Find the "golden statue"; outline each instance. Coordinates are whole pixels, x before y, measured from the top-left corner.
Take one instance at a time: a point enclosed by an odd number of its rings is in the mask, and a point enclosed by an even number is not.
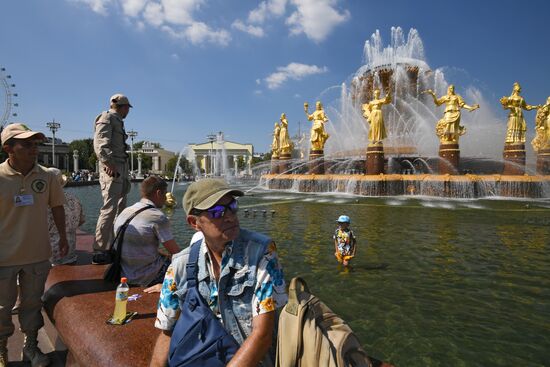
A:
[[[431,89],[424,91],[432,96],[435,104],[439,106],[445,103],[446,104],[444,114],[441,120],[439,120],[436,126],[436,134],[440,140],[440,144],[458,144],[459,137],[465,134],[466,128],[460,124],[461,116],[461,109],[464,108],[470,111],[480,108],[478,103],[471,106],[466,104],[461,96],[455,93],[455,88],[452,84],[448,86],[447,94],[438,99],[433,91]]]
[[[326,141],[329,137],[329,134],[326,133],[324,126],[328,119],[323,109],[321,102],[317,100],[316,105],[316,110],[311,114],[309,114],[308,109],[309,106],[307,102],[304,103],[304,109],[306,116],[309,121],[313,121],[313,124],[310,133],[311,150],[323,150]]]
[[[285,113],[282,113],[280,120],[281,124],[280,123],[279,142],[279,149],[280,155],[285,154],[289,154],[292,152],[293,146],[292,142],[289,136],[288,129],[288,122]]]
[[[166,198],[165,205],[167,208],[175,208],[177,204],[177,201],[174,196],[171,192],[167,192],[166,194]]]
[[[280,134],[280,130],[281,128],[278,122],[275,122],[274,126],[273,137],[272,146],[271,144],[272,152],[272,158],[278,158],[279,156],[279,150],[280,146],[279,144]]]
[[[384,99],[380,99],[380,89],[374,89],[374,99],[367,103],[362,105],[363,116],[366,118],[370,125],[368,137],[369,144],[373,145],[382,144],[382,140],[387,137],[382,111],[382,105],[391,103],[392,101],[390,94],[386,92],[386,96]]]
[[[519,83],[514,82],[512,94],[508,97],[503,97],[499,100],[504,109],[509,109],[507,132],[505,143],[525,143],[526,123],[523,114],[523,110],[531,110],[537,108],[537,106],[528,105],[520,95],[521,87]]]
[[[536,153],[537,152],[542,149],[546,149],[550,148],[550,97],[548,97],[545,105],[541,106],[537,106],[538,110],[536,115],[535,124],[535,129],[536,135],[531,143]]]

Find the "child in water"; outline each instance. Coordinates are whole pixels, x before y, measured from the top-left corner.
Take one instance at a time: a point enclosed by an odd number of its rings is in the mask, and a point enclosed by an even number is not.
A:
[[[345,215],[341,215],[337,220],[338,226],[333,236],[334,240],[335,252],[335,256],[339,263],[343,264],[344,266],[348,266],[350,260],[355,256],[356,248],[356,239],[350,227],[350,220],[349,216]]]

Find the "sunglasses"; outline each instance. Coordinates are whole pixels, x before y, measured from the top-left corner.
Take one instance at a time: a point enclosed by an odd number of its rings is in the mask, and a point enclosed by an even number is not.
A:
[[[231,202],[227,204],[218,204],[208,209],[199,212],[198,214],[205,212],[212,219],[218,219],[224,217],[228,209],[229,210],[233,213],[236,213],[238,210],[238,202],[234,197]]]
[[[33,148],[38,146],[43,142],[39,140],[22,140],[17,143],[20,145],[24,148],[27,149]]]

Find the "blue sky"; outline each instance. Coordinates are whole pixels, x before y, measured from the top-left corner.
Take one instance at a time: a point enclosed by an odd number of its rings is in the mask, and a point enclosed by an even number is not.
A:
[[[521,82],[527,103],[542,104],[550,94],[550,55],[548,17],[550,6],[548,1],[407,1],[269,0],[265,1],[217,0],[3,0],[0,27],[0,63],[11,75],[18,94],[17,120],[25,122],[34,129],[46,131],[45,123],[54,119],[62,124],[58,136],[65,141],[92,136],[93,120],[98,113],[108,108],[109,95],[119,92],[126,94],[134,106],[126,121],[127,128],[138,131],[137,140],[145,139],[159,142],[168,149],[178,151],[189,143],[204,142],[207,134],[224,130],[227,140],[253,144],[258,152],[268,151],[273,124],[284,111],[289,119],[291,134],[297,133],[299,120],[304,128],[303,101],[313,104],[319,96],[325,104],[332,102],[333,94],[323,92],[346,81],[363,63],[363,45],[378,28],[385,42],[389,42],[391,27],[416,28],[424,42],[426,60],[432,68],[446,67],[481,89],[497,114],[504,122],[505,116],[497,101],[501,96],[510,94],[514,80]],[[534,111],[526,114],[532,130]]]

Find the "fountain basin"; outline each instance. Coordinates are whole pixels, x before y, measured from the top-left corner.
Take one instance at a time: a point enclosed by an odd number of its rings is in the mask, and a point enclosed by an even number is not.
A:
[[[449,175],[420,174],[416,175],[389,174],[371,175],[345,175],[337,174],[315,175],[283,174],[267,174],[261,176],[261,185],[266,188],[277,190],[289,190],[299,192],[335,192],[346,193],[363,196],[391,196],[416,195],[457,198],[506,197],[529,198],[542,198],[550,196],[550,175],[542,176],[533,176],[527,175],[521,176],[492,174],[494,175],[476,175],[470,174],[457,176]]]

